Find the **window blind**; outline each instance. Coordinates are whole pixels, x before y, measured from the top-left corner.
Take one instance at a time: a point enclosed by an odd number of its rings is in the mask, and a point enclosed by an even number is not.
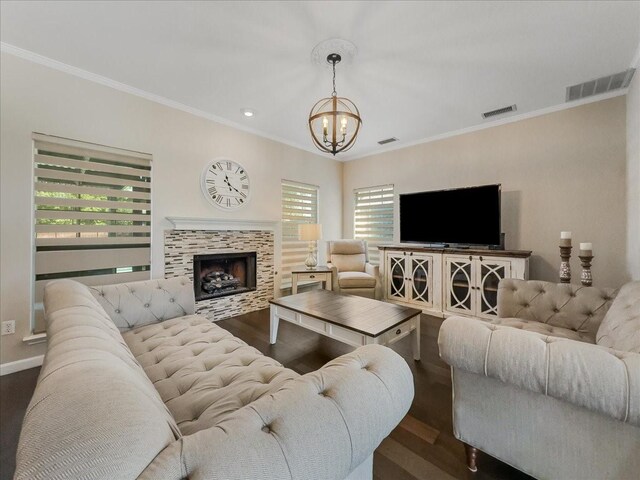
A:
[[[388,185],[364,188],[355,190],[354,227],[354,238],[368,241],[370,263],[379,264],[379,251],[377,246],[384,243],[389,243],[393,241],[394,207],[394,185]]]
[[[282,278],[281,287],[289,287],[291,283],[291,267],[303,265],[308,255],[308,242],[299,240],[298,229],[298,224],[309,223],[314,224],[318,223],[318,199],[319,187],[300,183],[282,180],[282,252],[281,268]]]
[[[70,278],[89,285],[107,284],[150,279],[151,205],[151,156],[92,144],[36,134],[34,138],[35,246],[34,332],[44,331],[42,304],[44,285],[52,279]]]

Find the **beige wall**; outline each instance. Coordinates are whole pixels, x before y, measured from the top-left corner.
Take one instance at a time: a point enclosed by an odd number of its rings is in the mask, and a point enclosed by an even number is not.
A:
[[[621,96],[521,121],[384,153],[349,162],[344,167],[343,231],[347,236],[353,233],[353,189],[393,182],[396,193],[401,193],[496,183],[502,183],[502,216],[507,248],[533,250],[530,271],[530,278],[556,281],[559,261],[558,241],[561,230],[572,230],[575,246],[580,242],[593,242],[595,256],[593,270],[595,285],[618,287],[630,277],[626,261],[626,230],[627,214],[625,172],[625,97]],[[579,281],[580,265],[575,254],[572,261],[574,282]],[[429,210],[414,221],[429,222]],[[396,205],[396,242],[398,234]],[[464,221],[462,211],[459,220]]]
[[[627,222],[628,264],[631,277],[636,280],[640,280],[640,64],[638,66],[627,95],[627,152],[627,203],[628,207]]]
[[[35,131],[153,154],[153,191],[152,276],[163,276],[163,230],[170,228],[165,216],[184,216],[278,221],[280,217],[280,179],[285,178],[320,185],[320,216],[326,237],[341,237],[342,165],[338,162],[247,133],[3,53],[1,75],[1,219],[0,312],[2,320],[16,319],[16,334],[1,337],[0,362],[4,363],[44,353],[44,345],[26,346],[21,339],[29,333],[32,244],[31,240],[32,150],[31,134]],[[200,175],[206,161],[218,156],[228,156],[246,166],[252,182],[252,199],[244,209],[233,213],[222,212],[209,204],[200,192]]]

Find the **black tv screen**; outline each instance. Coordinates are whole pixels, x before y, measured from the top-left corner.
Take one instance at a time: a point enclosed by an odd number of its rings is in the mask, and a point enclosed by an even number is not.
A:
[[[405,194],[400,194],[400,242],[470,245],[499,245],[501,228],[501,204],[500,195],[501,187],[499,184],[473,187]]]

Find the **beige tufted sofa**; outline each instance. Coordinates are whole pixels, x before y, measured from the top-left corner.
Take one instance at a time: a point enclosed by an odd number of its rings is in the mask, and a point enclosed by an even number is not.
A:
[[[454,398],[454,431],[457,438],[538,478],[557,479],[636,479],[640,470],[640,282],[627,283],[619,292],[610,289],[509,279],[500,282],[498,294],[498,319],[491,321],[450,316],[442,325],[439,338],[440,355],[452,367]],[[475,449],[467,448],[470,468],[475,467]]]
[[[194,314],[193,287],[186,277],[90,288],[68,279],[49,283],[45,290],[48,348],[35,392],[24,419],[17,455],[16,479],[273,479],[315,479],[371,478],[371,458],[374,450],[404,416],[413,398],[413,378],[405,361],[387,347],[367,346],[332,361],[318,371],[302,376],[286,368],[203,317]]]
[[[336,292],[377,299],[381,299],[381,288],[379,267],[369,262],[367,242],[360,240],[332,240],[327,242],[327,257],[328,267],[332,269],[332,289]]]

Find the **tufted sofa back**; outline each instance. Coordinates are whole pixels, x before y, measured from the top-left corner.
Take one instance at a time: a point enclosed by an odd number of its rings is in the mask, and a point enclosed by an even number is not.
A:
[[[166,447],[180,437],[180,430],[153,385],[123,339],[119,331],[86,286],[70,280],[58,280],[46,284],[44,299],[48,346],[36,389],[26,412],[18,447],[15,479],[84,478],[136,478],[151,461]]]
[[[597,333],[597,344],[618,350],[640,353],[640,281],[635,281],[627,284],[622,287],[613,304],[607,313]]]
[[[499,283],[498,298],[498,316],[502,318],[517,318],[544,323],[557,327],[565,328],[587,335],[595,341],[596,333],[599,327],[617,294],[617,290],[569,284],[559,284],[541,281],[529,281],[514,279],[504,279]]]
[[[91,292],[114,323],[121,331],[182,316],[194,314],[195,310],[195,302],[192,282],[185,276],[166,279],[158,279],[120,284],[90,287]]]

